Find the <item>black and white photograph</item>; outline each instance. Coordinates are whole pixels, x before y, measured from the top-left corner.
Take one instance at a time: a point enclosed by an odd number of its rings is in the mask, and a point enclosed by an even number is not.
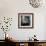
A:
[[[18,28],[33,28],[33,13],[18,13]]]

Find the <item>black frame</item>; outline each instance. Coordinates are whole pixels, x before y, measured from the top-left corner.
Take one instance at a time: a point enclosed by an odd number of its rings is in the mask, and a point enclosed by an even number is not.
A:
[[[34,14],[32,13],[18,13],[18,28],[21,29],[19,28],[23,29],[21,28],[26,29],[34,28]],[[25,27],[20,27],[20,20],[21,16],[26,16],[26,14],[32,16],[32,26],[31,27],[27,27],[23,26]]]

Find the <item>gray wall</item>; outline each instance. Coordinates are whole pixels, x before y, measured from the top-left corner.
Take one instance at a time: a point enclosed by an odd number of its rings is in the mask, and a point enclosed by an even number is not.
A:
[[[28,40],[30,36],[31,38],[35,33],[37,35],[37,39],[41,40],[45,40],[44,39],[46,40],[46,37],[45,39],[46,35],[45,31],[46,33],[46,27],[45,29],[46,25],[45,21],[46,15],[46,5],[43,5],[43,7],[35,8],[34,8],[29,4],[29,0],[0,0],[0,18],[1,20],[4,16],[8,17],[12,17],[13,18],[12,25],[9,31],[6,33],[10,34],[8,35],[14,39],[19,40]],[[18,29],[18,13],[34,13],[34,28],[32,29]],[[2,30],[0,28],[0,39],[4,39],[4,35],[3,37],[4,34]]]

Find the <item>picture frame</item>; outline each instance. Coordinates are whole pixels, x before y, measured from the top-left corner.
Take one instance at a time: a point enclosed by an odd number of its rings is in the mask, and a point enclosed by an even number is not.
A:
[[[23,29],[27,28],[25,29],[32,28],[34,27],[34,16],[33,15],[35,14],[31,13],[18,13],[18,28],[25,28]]]

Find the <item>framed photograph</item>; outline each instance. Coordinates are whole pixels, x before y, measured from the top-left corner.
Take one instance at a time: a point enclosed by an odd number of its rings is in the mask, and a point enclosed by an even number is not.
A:
[[[33,13],[18,13],[18,28],[33,28],[33,22],[34,24],[33,17]]]

